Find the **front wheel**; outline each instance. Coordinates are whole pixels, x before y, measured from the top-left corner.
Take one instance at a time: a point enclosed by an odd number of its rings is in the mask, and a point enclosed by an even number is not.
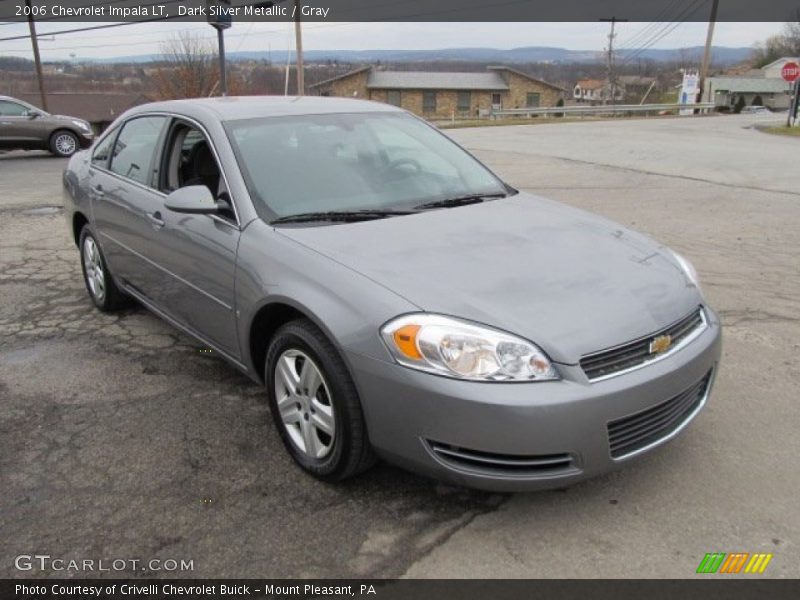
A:
[[[375,458],[369,442],[359,398],[346,366],[334,347],[321,331],[308,320],[303,319],[288,323],[277,331],[268,349],[265,368],[265,378],[272,416],[287,450],[298,465],[317,478],[327,481],[339,481],[363,471],[374,464]]]
[[[60,157],[69,157],[79,150],[79,141],[77,136],[70,131],[65,130],[61,130],[53,133],[50,140],[50,149],[53,154]]]

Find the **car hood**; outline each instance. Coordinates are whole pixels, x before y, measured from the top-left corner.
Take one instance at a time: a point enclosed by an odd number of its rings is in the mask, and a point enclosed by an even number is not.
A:
[[[541,346],[556,362],[574,364],[585,354],[611,347],[659,330],[688,314],[701,303],[701,296],[666,249],[646,237],[601,217],[522,192],[512,197],[491,202],[372,221],[319,227],[279,228],[279,233],[345,265],[409,300],[425,311],[446,314],[494,326],[526,338]]]

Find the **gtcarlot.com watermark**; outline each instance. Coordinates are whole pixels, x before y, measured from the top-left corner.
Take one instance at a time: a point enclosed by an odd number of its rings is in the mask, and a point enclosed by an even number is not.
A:
[[[195,570],[193,560],[179,559],[152,559],[148,560],[123,558],[105,559],[70,559],[41,554],[23,554],[16,557],[14,563],[16,569],[20,571],[30,571],[34,570],[60,572],[124,572],[139,571],[162,572],[182,572]]]

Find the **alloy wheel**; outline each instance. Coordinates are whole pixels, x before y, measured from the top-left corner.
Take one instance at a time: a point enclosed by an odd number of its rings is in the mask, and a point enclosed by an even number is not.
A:
[[[83,248],[83,259],[87,284],[92,295],[98,302],[102,303],[106,292],[105,275],[99,249],[93,237],[87,236],[84,241]]]
[[[288,349],[281,354],[276,363],[274,375],[275,398],[282,422],[293,444],[308,457],[314,459],[322,459],[330,453],[334,444],[336,432],[334,411],[329,388],[319,368],[307,354],[295,349]]]
[[[61,155],[66,156],[73,154],[76,150],[76,143],[75,138],[71,135],[65,133],[57,136],[55,140],[55,146],[57,150]]]

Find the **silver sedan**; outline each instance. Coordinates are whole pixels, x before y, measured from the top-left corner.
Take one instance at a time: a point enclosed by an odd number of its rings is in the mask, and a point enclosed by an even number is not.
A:
[[[463,485],[496,490],[524,490],[562,486],[611,470],[677,436],[707,403],[720,357],[720,321],[705,301],[690,262],[655,241],[603,218],[514,189],[439,131],[406,112],[384,104],[345,99],[254,97],[176,101],[139,106],[120,117],[90,149],[72,156],[64,177],[68,225],[79,250],[89,297],[101,311],[115,310],[134,300],[202,342],[266,388],[273,418],[290,455],[307,473],[334,482],[364,471],[379,457],[418,472]]]

